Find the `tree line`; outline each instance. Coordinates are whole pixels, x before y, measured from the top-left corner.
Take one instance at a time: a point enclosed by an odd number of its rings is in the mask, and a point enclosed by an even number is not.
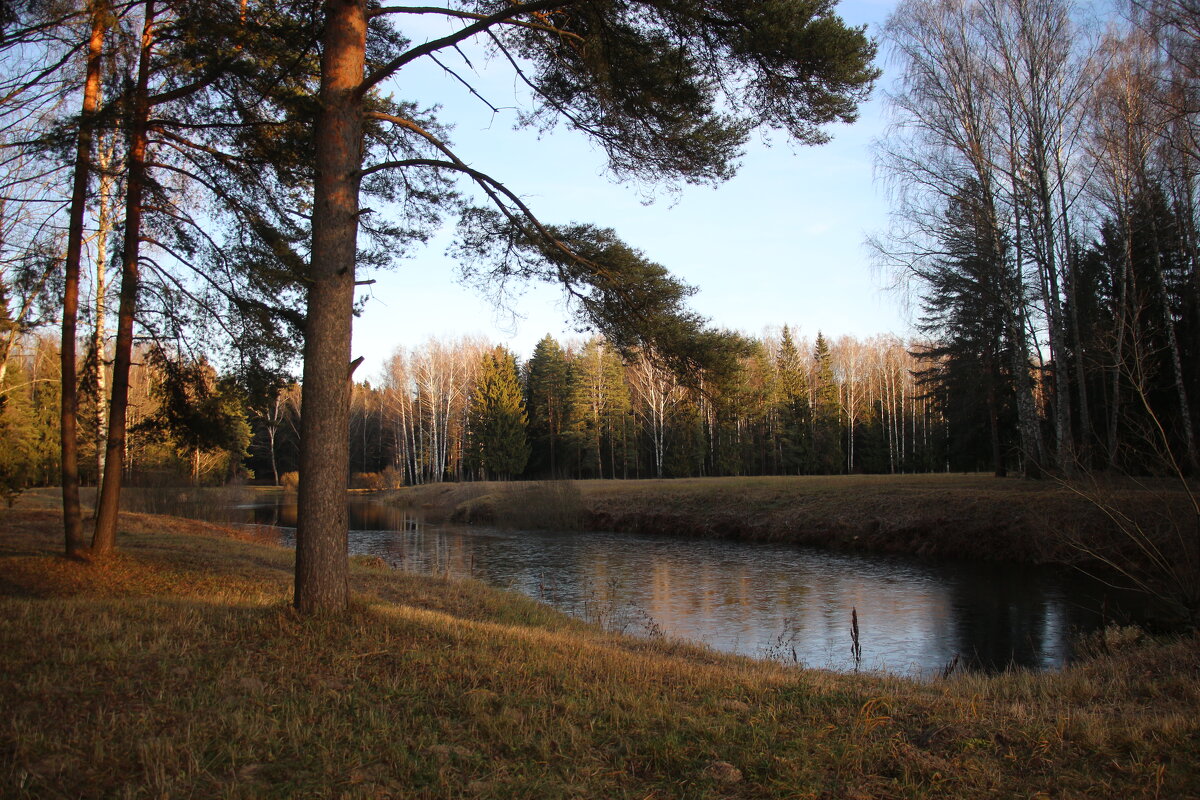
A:
[[[947,423],[952,429],[977,431],[976,450],[989,451],[993,471],[1067,475],[1093,471],[1194,473],[1200,466],[1196,432],[1200,417],[1200,182],[1200,9],[1187,0],[1129,0],[1097,20],[1090,6],[1062,0],[907,0],[893,13],[885,32],[900,74],[888,99],[893,126],[877,147],[878,163],[893,187],[892,226],[873,242],[880,259],[913,292],[920,310],[922,334],[934,342],[920,380],[945,394]]]
[[[625,358],[601,337],[562,343],[547,335],[524,362],[481,339],[432,340],[419,347],[398,349],[391,357],[378,381],[354,386],[351,422],[351,470],[366,479],[383,472],[389,485],[484,479],[608,479],[740,475],[886,473],[981,468],[987,463],[952,447],[938,404],[913,378],[919,362],[899,337],[796,339],[787,327],[771,335],[749,340],[735,370],[719,379],[687,383],[648,357]],[[290,422],[275,445],[287,453],[275,460],[294,465]],[[266,464],[266,434],[254,463]]]
[[[394,352],[375,382],[356,382],[351,397],[349,456],[353,484],[366,488],[464,480],[633,478],[747,475],[879,473],[983,469],[986,455],[956,442],[937,399],[918,383],[921,360],[898,336],[798,339],[788,327],[746,342],[735,371],[716,381],[687,382],[649,357],[625,358],[601,336],[562,343],[547,335],[525,361],[483,339],[435,340]],[[141,484],[180,481],[219,483],[238,478],[277,484],[292,483],[297,472],[302,410],[299,385],[282,383],[254,391],[208,363],[143,348],[131,373],[130,431],[126,459],[127,478]],[[2,419],[10,442],[6,483],[52,485],[57,478],[58,351],[55,341],[45,335],[29,337],[12,363],[15,391]],[[93,421],[98,398],[86,391],[81,401],[81,474],[85,484],[94,485],[102,472],[103,432]]]

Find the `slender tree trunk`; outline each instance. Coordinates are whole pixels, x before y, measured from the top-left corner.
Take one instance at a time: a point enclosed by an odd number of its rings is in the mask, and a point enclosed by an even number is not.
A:
[[[61,337],[61,383],[60,430],[61,474],[66,557],[78,557],[85,548],[80,507],[77,419],[78,403],[77,355],[76,350],[80,268],[82,249],[84,217],[92,162],[93,127],[100,102],[101,55],[105,29],[102,10],[98,4],[93,8],[86,62],[84,94],[78,134],[65,267]]]
[[[1171,310],[1170,299],[1162,266],[1161,245],[1158,225],[1151,212],[1151,229],[1154,252],[1155,280],[1163,326],[1167,334],[1169,354],[1171,358],[1175,388],[1180,408],[1180,414],[1183,431],[1188,470],[1194,473],[1200,466],[1198,460],[1190,407],[1174,318]],[[1170,448],[1169,442],[1164,442],[1164,447]]]
[[[295,591],[295,607],[304,614],[342,612],[348,606],[348,524],[346,494],[348,481],[351,326],[353,311],[359,185],[362,154],[363,103],[359,94],[365,64],[366,0],[326,0],[321,71],[320,112],[315,133],[316,178],[312,219],[313,234],[305,340]]]
[[[1059,273],[1052,193],[1049,184],[1049,166],[1046,154],[1047,146],[1041,134],[1040,126],[1033,143],[1035,154],[1033,166],[1037,179],[1037,197],[1042,256],[1038,261],[1042,274],[1043,291],[1046,301],[1050,353],[1054,369],[1055,452],[1058,469],[1065,476],[1074,472],[1074,456],[1072,444],[1071,395],[1069,384],[1069,372],[1065,364],[1065,344],[1066,338],[1060,287],[1058,277]]]
[[[116,530],[123,473],[127,426],[126,413],[128,404],[129,374],[132,358],[133,325],[140,279],[139,262],[148,133],[150,60],[154,39],[154,0],[146,0],[138,73],[135,90],[132,126],[127,168],[126,207],[121,283],[104,476],[96,513],[96,526],[92,543],[93,551],[100,554],[111,552],[115,548]]]
[[[277,427],[272,426],[268,428],[270,454],[271,458],[271,465],[273,477],[273,485],[277,487],[280,485],[278,468],[277,463],[276,449]]]
[[[1124,246],[1123,257],[1114,283],[1116,287],[1113,315],[1117,328],[1112,361],[1113,367],[1111,388],[1112,392],[1108,423],[1108,468],[1115,470],[1118,463],[1119,427],[1121,404],[1121,378],[1125,356],[1124,349],[1127,325],[1128,287],[1128,278],[1132,264],[1132,227],[1128,208],[1122,214]]]
[[[996,373],[994,357],[994,353],[988,352],[984,360],[986,398],[989,421],[989,429],[994,475],[996,477],[1006,477],[1006,470],[1000,436],[999,413],[999,406],[996,387]]]
[[[1056,167],[1059,177],[1059,194],[1062,217],[1063,240],[1065,244],[1064,260],[1066,272],[1071,335],[1074,346],[1074,371],[1077,388],[1079,424],[1080,431],[1078,457],[1085,470],[1091,469],[1091,420],[1078,310],[1079,292],[1077,271],[1078,267],[1074,254],[1068,210],[1068,201],[1061,158],[1056,151]]]
[[[1022,273],[1022,228],[1018,214],[1015,210],[1015,260],[1011,287],[1004,287],[1002,278],[1000,293],[1007,301],[1004,311],[1006,331],[1009,339],[1010,366],[1015,387],[1018,422],[1023,458],[1023,473],[1030,478],[1043,478],[1043,445],[1031,379],[1029,374],[1028,345],[1025,330],[1026,301]],[[988,208],[993,234],[993,245],[997,276],[1003,276],[1005,259],[998,233],[998,219],[993,205]],[[1019,206],[1019,199],[1013,196],[1014,210]]]
[[[1182,215],[1185,241],[1190,263],[1189,276],[1192,294],[1190,299],[1195,314],[1200,317],[1200,243],[1198,237],[1192,162],[1187,156],[1183,156],[1181,193],[1184,206]],[[1200,358],[1200,324],[1193,324],[1191,347],[1196,354],[1195,358]],[[1200,369],[1191,369],[1193,394],[1200,394]]]
[[[105,461],[107,390],[107,381],[105,369],[107,300],[107,257],[108,239],[112,229],[112,204],[115,180],[111,172],[111,165],[115,147],[115,134],[101,137],[97,158],[97,165],[100,171],[98,195],[98,211],[94,269],[95,293],[94,303],[95,323],[92,342],[96,373],[95,378],[96,398],[94,418],[95,432],[97,494],[100,489]]]
[[[1018,310],[1015,318],[1009,321],[1009,331],[1012,342],[1010,348],[1010,359],[1016,387],[1019,426],[1021,435],[1025,466],[1024,472],[1028,478],[1042,478],[1043,446],[1028,359],[1028,350],[1023,313]]]

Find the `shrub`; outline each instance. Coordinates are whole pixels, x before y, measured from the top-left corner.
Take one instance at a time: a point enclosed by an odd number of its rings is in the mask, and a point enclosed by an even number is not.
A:
[[[358,489],[376,491],[380,490],[384,488],[383,479],[379,473],[373,472],[361,472],[351,474],[350,489]]]
[[[383,483],[383,488],[388,489],[396,489],[401,488],[404,484],[404,479],[403,472],[391,464],[379,473]]]

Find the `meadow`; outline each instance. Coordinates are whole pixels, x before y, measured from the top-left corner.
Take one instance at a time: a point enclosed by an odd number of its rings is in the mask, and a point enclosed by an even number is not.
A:
[[[963,675],[923,682],[882,675],[835,674],[740,658],[660,639],[622,637],[564,616],[530,600],[474,583],[401,573],[376,560],[357,558],[352,568],[353,612],[341,618],[299,618],[290,607],[292,552],[243,532],[165,516],[129,514],[121,518],[120,552],[102,563],[69,562],[59,557],[61,518],[55,511],[18,505],[0,514],[0,794],[5,797],[312,797],[649,798],[1200,797],[1200,641],[1194,635],[1154,639],[1114,628],[1091,643],[1091,658],[1059,672]]]

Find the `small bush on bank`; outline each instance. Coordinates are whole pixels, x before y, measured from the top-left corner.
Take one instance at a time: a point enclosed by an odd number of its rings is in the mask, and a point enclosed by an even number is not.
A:
[[[403,484],[403,475],[393,467],[389,467],[379,472],[360,472],[351,474],[350,489],[377,491],[400,488]]]

